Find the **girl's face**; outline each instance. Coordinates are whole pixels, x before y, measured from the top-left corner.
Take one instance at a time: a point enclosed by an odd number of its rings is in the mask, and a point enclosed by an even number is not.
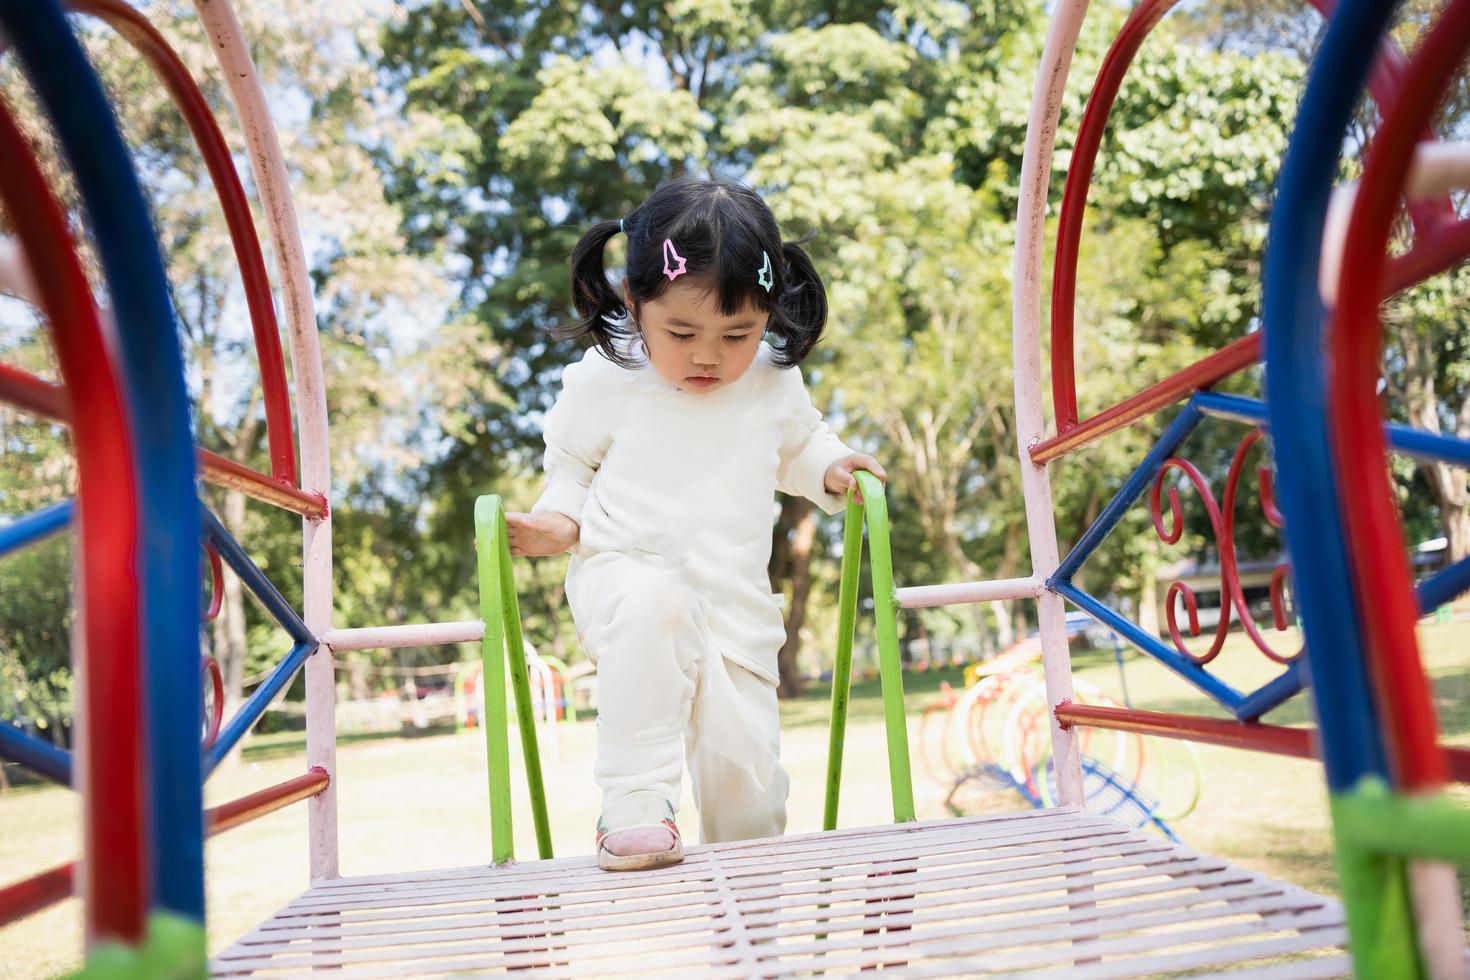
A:
[[[747,300],[747,306],[730,316],[721,313],[716,295],[697,284],[674,283],[660,297],[637,306],[637,314],[650,363],[663,380],[687,392],[708,393],[724,387],[739,379],[754,362],[769,316]],[[624,282],[628,308],[635,308]]]

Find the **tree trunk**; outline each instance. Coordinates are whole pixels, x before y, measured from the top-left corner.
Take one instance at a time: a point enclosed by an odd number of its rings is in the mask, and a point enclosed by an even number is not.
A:
[[[783,504],[781,526],[788,525],[788,516],[793,530],[789,537],[782,535],[784,546],[783,579],[789,575],[791,595],[785,622],[786,637],[778,653],[779,684],[778,697],[785,699],[797,697],[803,692],[804,684],[797,664],[811,583],[810,565],[818,523],[815,505],[802,498],[787,497]]]
[[[1442,511],[1449,552],[1449,562],[1455,562],[1470,555],[1470,512],[1463,503],[1457,507],[1445,505]]]
[[[1467,475],[1464,471],[1439,462],[1424,461],[1421,465],[1433,494],[1441,516],[1441,522],[1448,544],[1447,562],[1453,562],[1470,555],[1470,490],[1467,486]]]
[[[1410,423],[1428,432],[1439,434],[1443,431],[1441,416],[1443,401],[1436,387],[1441,353],[1427,332],[1416,330],[1412,324],[1396,332],[1404,359],[1403,367],[1404,381],[1397,394],[1406,403]],[[1419,465],[1434,496],[1448,544],[1448,561],[1453,562],[1470,555],[1470,495],[1466,471],[1441,462],[1423,461]],[[1451,434],[1463,439],[1470,435],[1470,398],[1465,398],[1454,413],[1455,420],[1450,426]]]
[[[993,600],[990,604],[997,624],[997,632],[996,641],[999,649],[1004,650],[1014,644],[1015,636],[1010,615],[1008,600]]]
[[[224,716],[226,720],[234,716],[244,699],[243,691],[246,657],[248,651],[243,582],[228,566],[223,565],[223,598],[220,614],[214,625],[214,652],[221,669],[224,694]],[[224,495],[222,524],[237,541],[242,537],[247,498],[240,492],[227,491]],[[238,761],[239,746],[224,760],[224,764],[233,764]]]
[[[1151,538],[1144,559],[1140,564],[1140,574],[1142,578],[1139,598],[1138,623],[1141,629],[1153,636],[1160,636],[1159,603],[1159,594],[1157,574],[1158,556],[1158,544]]]

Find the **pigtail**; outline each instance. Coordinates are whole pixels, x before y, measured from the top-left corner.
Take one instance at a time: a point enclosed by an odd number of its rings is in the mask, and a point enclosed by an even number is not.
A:
[[[603,221],[595,225],[578,240],[571,257],[571,273],[573,302],[579,318],[573,322],[553,329],[553,335],[559,339],[591,340],[610,360],[629,367],[626,339],[630,332],[623,326],[630,318],[624,299],[608,279],[604,262],[606,244],[621,228],[619,221]]]
[[[803,361],[820,339],[826,322],[828,311],[826,292],[820,277],[802,245],[814,236],[809,235],[799,240],[782,244],[783,270],[778,280],[780,291],[768,329],[775,338],[775,362],[782,366],[793,366]]]

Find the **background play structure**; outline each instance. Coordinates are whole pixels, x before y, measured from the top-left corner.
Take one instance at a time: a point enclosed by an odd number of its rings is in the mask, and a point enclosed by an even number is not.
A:
[[[553,858],[537,727],[570,715],[564,664],[528,652],[500,497],[479,486],[463,546],[475,556],[478,619],[336,626],[326,395],[314,292],[269,103],[229,0],[201,0],[197,8],[238,120],[279,275],[274,291],[241,179],[212,111],[166,39],[121,0],[0,1],[0,34],[31,85],[68,168],[58,190],[5,102],[0,102],[0,197],[11,237],[0,252],[0,285],[41,311],[54,348],[59,384],[10,366],[0,369],[0,398],[70,430],[78,491],[0,528],[0,555],[63,532],[76,536],[76,734],[71,752],[15,725],[0,724],[0,753],[81,794],[85,838],[80,858],[0,889],[0,920],[19,918],[75,893],[85,902],[89,970],[99,975],[188,975],[205,970],[204,839],[297,801],[309,812],[310,889],[208,963],[220,975],[321,967],[378,975],[521,969],[552,976],[698,969],[742,977],[878,967],[920,973],[1064,969],[1083,977],[1227,970],[1258,976],[1461,976],[1467,964],[1454,862],[1470,863],[1470,817],[1446,788],[1470,777],[1470,750],[1442,746],[1415,623],[1470,588],[1470,558],[1455,556],[1416,581],[1392,470],[1400,458],[1470,465],[1470,442],[1434,428],[1383,421],[1383,300],[1457,266],[1470,249],[1463,190],[1470,181],[1470,148],[1433,130],[1470,47],[1470,0],[1451,0],[1426,20],[1408,56],[1388,36],[1393,3],[1351,0],[1328,10],[1271,203],[1259,323],[1214,352],[1089,415],[1080,410],[1073,338],[1090,185],[1118,87],[1143,41],[1173,4],[1146,0],[1130,12],[1097,70],[1066,165],[1051,278],[1043,277],[1045,210],[1068,71],[1087,3],[1059,1],[1036,69],[1016,197],[1012,308],[1013,426],[1031,574],[950,584],[906,586],[892,544],[904,531],[876,479],[861,476],[865,504],[848,504],[840,554],[824,833],[692,850],[684,865],[636,878],[602,875],[587,858]],[[481,671],[456,678],[456,720],[484,729],[488,767],[491,863],[433,872],[341,877],[337,820],[335,658],[358,650],[480,642]],[[268,474],[199,446],[174,296],[135,166],[73,24],[98,19],[138,49],[182,113],[223,209],[248,303],[267,431]],[[1196,804],[1201,772],[1180,741],[1322,759],[1342,880],[1342,904],[1186,850],[1167,824]],[[1037,809],[916,823],[898,619],[900,611],[987,603],[1033,604],[1038,637],[972,671],[969,686],[921,712],[921,772],[960,791],[983,782],[1015,790]],[[1164,640],[1085,573],[1106,538],[1141,504],[1165,545],[1181,540],[1189,498],[1202,510],[1218,556],[1218,617],[1205,648],[1197,590],[1180,580],[1166,590]],[[1212,698],[1231,720],[1131,708],[1072,680],[1066,602]],[[858,617],[871,621],[879,660],[893,826],[837,830],[850,680]],[[306,770],[294,779],[205,810],[202,785],[300,672],[305,674]],[[201,629],[219,610],[226,564],[276,621],[282,656],[243,702],[226,713],[221,665],[199,652]],[[201,478],[302,518],[299,612],[248,549],[199,498]],[[1052,475],[1131,427],[1154,441],[1061,554]],[[1249,501],[1287,545],[1262,594],[1243,585],[1236,530]],[[539,861],[513,860],[510,712],[514,712]],[[1275,670],[1266,682],[1241,690],[1218,663],[1233,618]],[[1198,433],[1238,432],[1219,494],[1184,451]],[[1342,153],[1362,90],[1378,112],[1366,153],[1342,181]],[[1260,720],[1309,685],[1318,726],[1294,729]],[[288,386],[276,307],[288,335],[293,382]],[[1041,328],[1044,292],[1052,321],[1045,369]]]

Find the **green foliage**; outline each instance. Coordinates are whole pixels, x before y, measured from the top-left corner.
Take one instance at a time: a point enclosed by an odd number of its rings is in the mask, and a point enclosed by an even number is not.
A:
[[[565,257],[586,223],[623,214],[661,181],[692,169],[740,176],[765,193],[788,236],[818,232],[810,247],[827,282],[832,311],[828,340],[805,368],[816,392],[851,438],[876,452],[894,474],[895,554],[905,582],[1024,570],[1026,557],[1011,410],[1008,272],[1021,147],[1046,18],[1019,3],[856,5],[685,3],[583,8],[574,27],[561,7],[527,9],[505,2],[417,6],[384,37],[388,76],[404,84],[409,112],[433,117],[421,130],[436,135],[394,165],[392,189],[425,247],[450,246],[460,257],[460,304],[498,353],[476,367],[495,375],[508,398],[466,408],[473,424],[432,470],[463,494],[497,489],[512,474],[529,474],[523,505],[531,501],[539,452],[537,414],[554,395],[558,371],[575,352],[547,343],[543,330],[569,314]],[[1303,69],[1287,54],[1246,55],[1185,45],[1167,23],[1145,47],[1119,99],[1100,158],[1084,237],[1078,311],[1078,369],[1083,406],[1108,404],[1249,329],[1258,305],[1259,256],[1269,195]],[[1153,425],[1124,433],[1057,473],[1063,537],[1097,510],[1149,442]],[[1123,13],[1102,8],[1085,28],[1064,113],[1054,193],[1058,194],[1086,90]],[[1135,547],[1093,570],[1102,582],[1129,585],[1143,556]],[[830,597],[819,591],[811,623],[824,623]],[[956,626],[948,613],[927,622],[941,633]],[[435,525],[434,537],[462,533],[460,524]],[[527,613],[557,618],[533,599]]]
[[[68,540],[60,537],[35,545],[0,562],[0,713],[0,717],[28,722],[41,730],[38,734],[62,746],[70,742],[66,732],[70,722],[73,685],[70,669],[72,610],[69,603],[72,555]]]

